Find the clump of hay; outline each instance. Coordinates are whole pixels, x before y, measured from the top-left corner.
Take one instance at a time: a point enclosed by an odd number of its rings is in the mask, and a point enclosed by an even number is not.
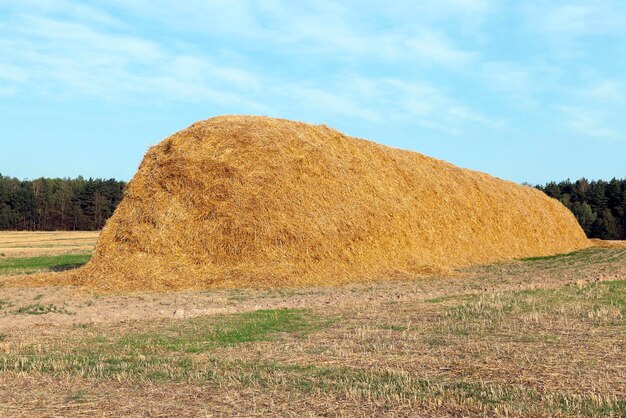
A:
[[[260,287],[337,284],[345,282],[412,275],[501,260],[569,252],[590,245],[571,213],[560,203],[537,190],[468,170],[413,152],[396,149],[348,136],[327,127],[265,117],[225,116],[198,122],[151,148],[126,191],[124,199],[102,232],[91,263],[70,275],[73,283],[105,291],[159,290],[231,286]]]
[[[603,240],[595,238],[591,239],[590,240],[591,244],[596,247],[604,248],[625,249],[626,249],[626,241],[612,240]]]

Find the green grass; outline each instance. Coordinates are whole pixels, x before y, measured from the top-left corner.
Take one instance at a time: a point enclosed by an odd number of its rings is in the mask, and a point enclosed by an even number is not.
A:
[[[592,247],[585,249],[563,254],[535,257],[524,258],[519,261],[540,265],[545,265],[551,267],[559,267],[565,265],[570,265],[576,263],[583,263],[587,265],[618,261],[624,259],[624,255],[626,255],[626,250],[620,249],[612,249]]]
[[[482,295],[458,305],[448,307],[437,314],[432,335],[423,340],[431,347],[439,345],[462,345],[464,336],[475,340],[496,338],[527,345],[543,344],[552,345],[558,342],[559,335],[554,335],[554,329],[566,328],[572,324],[594,330],[626,329],[626,280],[608,282],[592,283],[581,288],[571,285],[556,289],[530,290]]]
[[[40,315],[44,315],[50,313],[56,313],[70,315],[75,315],[75,313],[71,312],[64,308],[53,304],[46,305],[38,304],[33,304],[25,306],[18,308],[15,312],[15,314]]]
[[[380,328],[385,330],[396,331],[400,332],[401,331],[405,331],[409,328],[406,326],[392,324],[388,324],[384,323],[379,325]]]
[[[530,257],[521,259],[521,261],[528,262],[542,261],[555,260],[562,260],[566,259],[579,258],[585,255],[585,254],[591,250],[580,250],[569,253],[559,254],[544,256],[534,257]]]
[[[284,333],[301,336],[328,325],[330,321],[319,318],[304,310],[292,309],[264,310],[218,317],[203,317],[182,321],[174,326],[163,327],[158,322],[152,325],[157,328],[152,332],[132,333],[107,338],[101,335],[88,339],[82,339],[78,336],[72,341],[66,340],[62,346],[48,347],[43,355],[36,347],[26,348],[15,355],[0,354],[0,371],[26,371],[48,373],[70,373],[85,377],[106,379],[111,378],[160,380],[167,379],[171,380],[190,379],[197,367],[195,356],[201,353],[209,353],[214,349],[261,341],[270,341]],[[25,313],[40,314],[45,307],[33,305],[19,309]]]
[[[5,275],[13,273],[22,273],[26,274],[41,271],[58,271],[67,270],[79,267],[87,263],[92,256],[89,254],[71,254],[69,255],[48,256],[25,258],[12,258],[0,259],[0,275]]]
[[[626,311],[626,280],[617,280],[619,281],[602,282],[597,285],[601,286],[606,289],[606,293],[604,299],[609,301],[613,305],[620,308],[624,314]]]
[[[86,393],[84,390],[80,390],[76,391],[68,390],[67,395],[65,398],[65,402],[69,402],[80,403],[86,402]]]
[[[6,299],[0,299],[0,310],[1,310],[5,308],[13,306],[12,302]]]
[[[164,358],[156,356],[148,357],[142,355],[106,357],[98,356],[45,356],[0,357],[0,371],[49,373],[55,375],[69,373],[87,378],[161,382],[174,381],[213,386],[223,388],[232,387],[265,389],[270,388],[307,394],[323,393],[353,399],[393,405],[399,403],[437,406],[468,404],[481,405],[480,409],[504,407],[526,414],[533,415],[539,412],[555,414],[582,415],[604,415],[612,412],[619,415],[626,413],[626,402],[617,399],[590,397],[554,392],[545,393],[534,389],[495,384],[460,381],[433,380],[423,379],[404,372],[378,368],[366,369],[332,366],[323,366],[288,364],[250,360],[225,361],[212,357],[204,361],[198,361],[191,357]],[[84,396],[69,396],[73,401],[80,401]]]
[[[375,365],[345,367],[336,362],[317,365],[298,362],[297,355],[284,354],[293,360],[284,363],[262,358],[263,350],[282,350],[284,338],[295,339],[320,338],[312,333],[334,324],[336,319],[317,316],[312,311],[297,309],[279,309],[218,316],[200,317],[171,323],[158,321],[141,324],[141,332],[133,330],[120,334],[113,328],[108,333],[75,327],[63,344],[46,346],[45,352],[38,347],[16,346],[16,350],[0,355],[0,373],[36,373],[120,382],[179,382],[217,387],[226,390],[240,390],[250,388],[261,391],[283,391],[313,395],[322,394],[332,397],[388,405],[391,412],[396,405],[425,405],[427,410],[431,408],[471,408],[463,411],[468,415],[496,415],[531,416],[544,415],[623,416],[626,412],[626,403],[621,399],[610,396],[584,395],[566,391],[552,390],[493,382],[469,381],[461,376],[450,379],[440,376],[427,378],[399,365],[391,369]],[[582,288],[568,286],[558,289],[511,292],[459,300],[457,307],[441,306],[437,323],[443,333],[432,333],[432,341],[421,340],[428,345],[444,347],[466,338],[483,338],[481,331],[511,341],[528,343],[546,342],[543,334],[527,335],[528,340],[510,339],[508,332],[518,332],[516,326],[506,328],[474,327],[475,323],[512,324],[522,315],[536,312],[548,318],[591,321],[598,319],[587,314],[595,309],[613,308],[624,312],[626,301],[626,280],[588,285]],[[236,360],[228,359],[225,349],[258,351],[260,355]],[[410,334],[414,330],[392,322],[379,322],[377,328]],[[79,403],[84,399],[84,394],[68,393],[68,400]]]
[[[208,351],[215,347],[231,346],[244,343],[269,340],[274,335],[280,333],[286,333],[303,335],[319,327],[324,325],[323,321],[316,319],[304,310],[292,309],[280,309],[276,310],[261,310],[223,317],[218,319],[205,317],[195,318],[165,329],[161,329],[156,333],[129,334],[116,343],[125,348],[153,351],[161,349],[194,353]]]

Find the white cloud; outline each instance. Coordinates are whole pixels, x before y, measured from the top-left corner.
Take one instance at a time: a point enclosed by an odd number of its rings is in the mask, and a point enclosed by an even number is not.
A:
[[[626,139],[626,121],[623,116],[626,112],[624,89],[624,84],[616,79],[596,77],[588,79],[583,86],[581,81],[578,85],[569,87],[561,101],[568,103],[559,107],[563,118],[563,123],[572,131],[584,137],[615,140],[621,140]]]
[[[485,0],[449,0],[420,4],[401,0],[384,7],[373,1],[369,5],[354,1],[339,3],[331,1],[303,2],[240,0],[235,8],[230,1],[164,1],[157,6],[145,0],[104,2],[96,0],[85,7],[66,0],[37,2],[26,0],[22,7],[12,6],[12,15],[3,23],[10,41],[0,41],[0,54],[8,64],[0,67],[0,78],[9,83],[7,88],[58,97],[95,97],[106,100],[137,100],[207,102],[247,111],[274,113],[295,108],[375,122],[401,119],[413,121],[427,128],[460,135],[466,125],[497,128],[502,125],[432,83],[413,81],[439,68],[461,74],[469,64],[479,67],[482,55],[444,29],[432,29],[437,22],[452,22],[475,28],[490,13],[494,2]],[[326,71],[321,78],[314,73],[291,74],[290,69],[277,67],[292,58],[341,69]],[[388,67],[381,76],[358,76],[368,73],[368,65]],[[273,55],[280,60],[276,68],[267,68]],[[129,24],[135,18],[144,26],[137,28]],[[405,69],[411,69],[411,75],[397,75]],[[135,16],[127,21],[112,16]],[[256,54],[265,56],[263,60],[255,60]]]
[[[455,27],[460,25],[475,26],[491,11],[494,0],[451,0],[418,3],[402,0],[390,2],[384,5],[375,1],[354,1],[338,2],[326,0],[294,2],[285,0],[266,0],[262,1],[238,0],[235,8],[232,2],[221,0],[207,2],[198,0],[185,1],[163,0],[156,8],[153,2],[145,0],[125,1],[113,0],[106,5],[114,4],[116,8],[155,25],[161,25],[177,32],[217,38],[246,41],[243,48],[270,53],[277,50],[308,57],[319,56],[334,60],[344,60],[355,57],[362,60],[392,59],[402,61],[410,60],[411,56],[421,60],[430,60],[437,64],[456,64],[465,60],[473,53],[454,43],[438,29],[439,23],[452,21]]]
[[[294,108],[305,108],[317,115],[333,116],[338,115],[369,122],[384,123],[402,122],[415,123],[427,129],[443,132],[450,135],[462,135],[467,127],[477,127],[489,129],[500,129],[505,125],[500,121],[494,120],[473,109],[469,105],[447,95],[435,86],[425,83],[408,82],[400,79],[381,79],[362,76],[355,74],[343,74],[331,85],[319,86],[312,80],[306,83],[281,84],[277,83],[271,86],[268,94],[276,98],[276,105],[274,110],[280,113],[288,113]]]
[[[393,79],[369,80],[365,81],[361,78],[356,80],[351,86],[367,86],[366,92],[372,96],[374,102],[386,110],[382,117],[387,120],[405,119],[413,121],[424,127],[456,135],[462,134],[464,128],[471,126],[478,126],[489,129],[501,129],[504,125],[502,121],[492,119],[473,109],[468,105],[450,96],[435,86],[427,83],[408,82],[403,80]],[[354,94],[359,94],[356,89]]]
[[[8,87],[0,86],[0,96],[7,97],[15,96],[16,92],[16,89],[11,87]]]
[[[598,80],[594,84],[588,88],[583,90],[581,94],[588,99],[597,100],[605,103],[613,103],[617,104],[624,103],[625,99],[625,91],[624,84],[618,81],[612,80]]]
[[[277,87],[276,95],[281,95],[288,96],[290,101],[298,102],[300,106],[311,108],[317,111],[321,111],[325,113],[343,115],[360,119],[372,121],[376,121],[381,120],[381,115],[377,112],[369,109],[365,103],[356,100],[348,94],[334,93],[323,89],[304,87],[297,85],[281,86]]]
[[[591,25],[593,16],[596,12],[597,5],[576,3],[562,4],[550,9],[544,9],[540,12],[543,17],[540,21],[541,25],[537,28],[546,32],[560,34],[579,34],[587,31],[593,27]]]
[[[525,108],[541,106],[548,93],[553,98],[558,98],[563,94],[562,89],[564,74],[563,70],[554,64],[536,63],[530,64],[518,61],[486,61],[481,64],[478,80],[488,89],[494,92],[502,94],[507,102]]]
[[[417,23],[438,26],[443,23],[450,23],[469,32],[477,30],[483,25],[485,21],[499,6],[500,0],[442,0],[422,2],[417,2],[413,0],[387,1],[382,8],[379,1],[370,1],[366,7],[361,6],[362,9],[371,10],[375,13],[388,18],[405,23]],[[353,10],[359,10],[359,3],[355,2]]]
[[[471,61],[476,57],[475,53],[464,51],[453,45],[452,41],[440,34],[433,32],[425,32],[413,39],[409,39],[405,41],[410,53],[416,54],[419,59],[438,64],[455,67],[459,67],[465,65]]]
[[[10,64],[6,64],[0,63],[0,80],[4,80],[6,82],[20,83],[25,82],[28,78],[23,69],[22,69],[17,66]]]
[[[626,19],[626,3],[621,0],[596,0],[592,2],[585,0],[537,0],[526,2],[523,7],[526,24],[525,29],[530,33],[541,35],[554,54],[559,58],[568,60],[580,58],[588,55],[590,51],[586,49],[584,43],[590,36],[603,35],[622,38],[626,37],[626,28],[623,23]]]
[[[491,61],[485,63],[483,67],[483,72],[485,84],[492,88],[517,95],[526,95],[537,88],[537,80],[532,72],[526,67],[517,63],[498,61]]]
[[[561,110],[565,118],[566,123],[572,131],[584,137],[606,139],[624,139],[626,135],[619,128],[614,125],[614,121],[609,113],[590,107],[572,106],[570,107],[562,107]]]
[[[83,96],[90,95],[106,99],[125,99],[137,94],[147,94],[171,100],[208,100],[223,104],[236,104],[257,109],[262,108],[247,97],[245,93],[259,85],[258,77],[246,69],[217,63],[219,59],[192,49],[182,49],[176,46],[123,33],[111,28],[37,16],[20,15],[13,23],[12,31],[19,36],[13,42],[0,42],[0,55],[11,64],[0,65],[0,78],[12,81],[17,88],[35,90],[40,93],[66,96],[73,95]]]

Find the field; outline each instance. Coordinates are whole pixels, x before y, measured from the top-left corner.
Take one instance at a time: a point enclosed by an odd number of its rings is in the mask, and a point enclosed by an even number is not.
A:
[[[0,233],[0,288],[0,415],[14,416],[204,416],[479,416],[626,416],[626,248],[592,248],[569,254],[471,268],[447,276],[336,287],[260,290],[226,290],[115,295],[90,294],[73,288],[19,286],[20,274],[68,269],[86,262],[96,234],[44,234],[28,235]]]
[[[53,256],[68,254],[83,254],[90,253],[93,249],[98,236],[100,232],[4,232],[0,231],[0,259],[16,257],[23,258],[52,255]]]

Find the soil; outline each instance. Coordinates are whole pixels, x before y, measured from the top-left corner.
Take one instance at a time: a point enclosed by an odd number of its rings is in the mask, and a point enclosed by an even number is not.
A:
[[[328,306],[350,306],[383,305],[390,302],[410,302],[450,296],[500,292],[513,290],[561,287],[565,284],[579,285],[591,282],[626,279],[626,265],[622,262],[626,249],[597,249],[584,250],[583,256],[573,257],[569,260],[556,262],[549,258],[530,261],[520,261],[490,265],[462,270],[448,276],[424,277],[406,281],[375,282],[334,287],[314,287],[291,289],[232,289],[224,290],[139,293],[112,295],[93,294],[76,287],[19,287],[19,277],[0,278],[0,333],[23,332],[26,328],[53,329],[60,325],[108,323],[116,323],[141,320],[170,318],[176,320],[199,316],[243,312],[261,309],[294,308],[318,308]],[[21,314],[16,311],[30,305],[54,306],[63,312],[40,315]]]

